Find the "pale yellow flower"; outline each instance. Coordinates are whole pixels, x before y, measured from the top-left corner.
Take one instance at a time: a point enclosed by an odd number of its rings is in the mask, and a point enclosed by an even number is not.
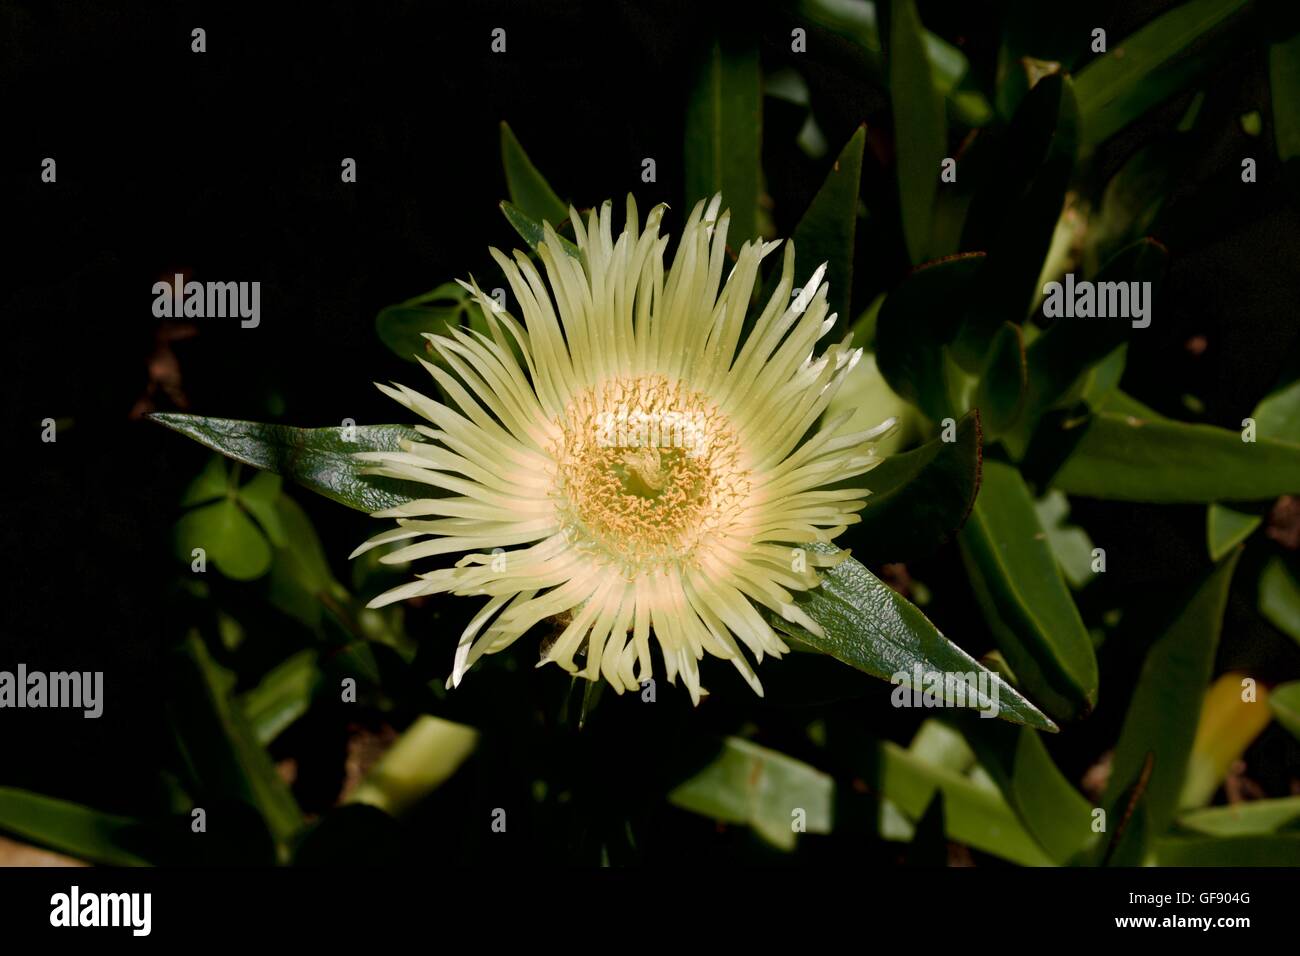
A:
[[[743,331],[761,260],[780,243],[746,242],[730,266],[726,246],[728,214],[717,216],[720,200],[696,206],[687,222],[669,269],[663,262],[669,239],[658,232],[665,207],[652,209],[643,230],[630,197],[624,230],[615,236],[610,202],[583,218],[570,212],[581,258],[567,253],[549,225],[538,253],[546,280],[526,254],[491,251],[509,283],[523,323],[469,283],[488,320],[489,336],[459,328],[429,337],[444,365],[422,362],[455,408],[401,385],[380,389],[430,422],[403,451],[365,453],[371,472],[426,483],[442,494],[376,513],[399,523],[357,550],[416,538],[381,560],[397,563],[468,551],[454,566],[431,570],[375,599],[370,606],[441,592],[488,597],[460,638],[449,683],[455,686],[480,655],[502,651],[537,623],[556,617],[562,630],[541,656],[589,679],[605,678],[618,692],[639,686],[654,674],[651,641],[657,642],[670,683],[680,675],[696,703],[702,694],[698,663],[706,652],[730,661],[760,695],[763,689],[745,651],[757,660],[789,650],[764,615],[767,609],[818,634],[821,628],[796,605],[793,593],[818,586],[818,571],[843,559],[803,547],[832,540],[857,518],[868,489],[840,485],[879,463],[871,445],[892,423],[853,433],[846,426],[851,410],[819,426],[824,409],[861,355],[845,339],[816,356],[815,345],[831,328],[822,268],[794,295],[794,249],[787,243],[779,285],[746,336]]]

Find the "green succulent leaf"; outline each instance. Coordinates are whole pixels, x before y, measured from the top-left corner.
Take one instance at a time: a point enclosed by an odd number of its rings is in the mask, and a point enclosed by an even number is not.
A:
[[[1271,45],[1268,54],[1269,75],[1274,137],[1277,154],[1283,165],[1284,172],[1293,190],[1300,194],[1300,32],[1283,42]]]
[[[1019,683],[1056,720],[1070,720],[1087,714],[1095,704],[1098,686],[1097,663],[1092,643],[1068,588],[1053,557],[1024,480],[1014,468],[1002,462],[985,461],[981,488],[969,521],[959,536],[964,561],[984,616]]]
[[[1256,835],[1272,833],[1285,828],[1293,828],[1300,823],[1300,795],[1282,798],[1255,800],[1223,806],[1202,808],[1185,812],[1178,817],[1178,827],[1202,834],[1222,837]]]
[[[890,681],[899,673],[907,674],[909,686],[916,666],[925,674],[986,675],[988,689],[997,691],[997,702],[978,692],[969,679],[965,681],[967,705],[993,712],[1002,719],[1051,731],[1058,729],[1049,718],[994,672],[989,671],[935,628],[922,612],[851,557],[823,573],[822,585],[797,597],[803,611],[822,628],[823,635],[816,635],[799,626],[778,618],[774,624],[800,642],[871,675]],[[945,687],[944,700],[955,706],[948,693],[952,688]]]
[[[904,237],[911,262],[919,263],[925,260],[931,237],[931,217],[940,174],[940,164],[947,150],[947,131],[943,100],[935,86],[933,71],[925,46],[925,33],[913,0],[898,0],[891,9],[892,21],[889,54],[889,81],[893,113],[898,187]]]
[[[927,417],[937,421],[952,414],[953,402],[950,396],[951,365],[944,347],[957,333],[962,315],[953,305],[964,301],[985,260],[982,252],[952,256],[920,266],[887,296],[880,310],[876,330],[876,356],[879,369],[892,389],[899,395],[915,404]]]
[[[673,805],[723,822],[750,826],[772,844],[787,851],[794,848],[797,834],[793,826],[797,811],[803,810],[806,832],[825,834],[831,832],[834,783],[830,776],[803,762],[739,737],[728,737],[723,742],[718,756],[699,772],[672,790],[667,798]]]
[[[265,536],[233,498],[228,497],[192,510],[183,515],[176,526],[175,544],[178,560],[190,563],[194,549],[202,549],[222,574],[234,580],[253,580],[261,577],[270,569],[272,555],[270,546]]]
[[[713,42],[699,65],[689,92],[685,124],[685,162],[686,208],[721,191],[724,207],[731,211],[728,243],[737,249],[744,241],[759,237],[758,205],[761,179],[760,154],[762,112],[761,82],[757,44],[744,39],[724,38]]]
[[[1212,504],[1207,511],[1207,525],[1206,532],[1208,552],[1211,560],[1217,562],[1237,546],[1249,538],[1262,522],[1262,516],[1217,504]]]
[[[1183,594],[1147,654],[1126,714],[1112,764],[1111,779],[1102,803],[1113,818],[1121,798],[1120,790],[1138,777],[1149,754],[1155,758],[1143,799],[1149,835],[1164,834],[1177,810],[1218,643],[1232,575],[1240,552],[1235,552],[1217,565],[1197,586],[1188,601]]]
[[[287,477],[328,498],[365,512],[382,510],[410,500],[435,495],[432,486],[363,474],[354,454],[361,451],[398,450],[403,440],[418,440],[418,433],[406,425],[377,425],[306,429],[287,426],[173,413],[154,413],[148,417],[234,460]]]
[[[884,81],[883,54],[878,21],[876,3],[853,0],[800,0],[796,6],[797,16],[815,29],[829,32],[853,43],[863,68],[876,79]],[[927,29],[923,34],[925,51],[930,63],[935,87],[946,100],[952,115],[959,121],[970,126],[982,126],[993,118],[992,108],[983,94],[972,81],[969,61],[962,51]]]
[[[1022,324],[1039,292],[1038,281],[1052,243],[1075,162],[1077,139],[1077,117],[1072,86],[1068,77],[1056,74],[1043,78],[1022,102],[1006,133],[996,159],[989,164],[992,171],[972,201],[962,239],[962,248],[986,250],[988,259],[975,284],[955,350],[958,361],[968,370],[976,371],[997,331],[1007,322]]]
[[[1300,833],[1281,833],[1266,835],[1173,837],[1157,841],[1154,850],[1155,865],[1166,867],[1212,866],[1217,867],[1274,867],[1293,866],[1300,857]]]
[[[381,341],[395,354],[404,359],[414,361],[419,357],[440,364],[442,359],[433,348],[425,334],[446,335],[450,329],[464,326],[483,333],[487,333],[487,326],[480,307],[471,293],[455,282],[447,282],[426,293],[382,310],[375,319],[376,331]]]
[[[257,471],[251,480],[238,489],[237,500],[253,517],[275,547],[283,547],[287,544],[284,526],[280,517],[279,503],[282,497],[282,482],[281,477],[271,472]]]
[[[801,275],[827,262],[828,302],[830,310],[846,322],[851,315],[850,306],[855,229],[858,216],[859,189],[867,128],[860,126],[839,154],[831,170],[792,234]]]
[[[1025,405],[1027,375],[1025,351],[1020,327],[1007,321],[996,334],[990,346],[973,398],[973,406],[979,410],[989,441],[995,440],[1015,424]]]
[[[568,218],[568,205],[561,200],[532,162],[508,124],[503,121],[500,125],[502,162],[511,202],[526,214],[536,220],[549,222],[557,230]]]
[[[285,532],[286,540],[277,553],[277,564],[306,590],[312,593],[326,592],[338,586],[329,565],[321,542],[310,520],[301,507],[291,498],[283,495],[276,503],[277,516]]]
[[[231,491],[231,478],[225,461],[220,456],[211,456],[203,470],[188,487],[182,496],[180,506],[188,508],[224,497]]]
[[[1256,422],[1256,436],[1300,445],[1300,378],[1274,390],[1257,405],[1252,415]],[[1212,560],[1218,560],[1230,549],[1250,536],[1263,521],[1263,515],[1256,510],[1251,511],[1215,504],[1210,506],[1207,515],[1207,541]],[[1293,634],[1300,640],[1300,623]]]
[[[1105,499],[1160,503],[1198,503],[1271,499],[1300,489],[1300,445],[1260,437],[1254,442],[1243,441],[1241,433],[1211,426],[1178,422],[1156,416],[1152,418],[1105,410],[1089,418],[1065,422],[1062,431],[1075,445],[1051,483],[1068,494]]]
[[[202,794],[239,801],[257,809],[284,856],[291,839],[303,825],[302,816],[288,788],[229,694],[235,678],[213,660],[199,636],[192,633],[179,650],[177,677],[178,692],[171,697],[169,703],[177,734],[196,785]]]
[[[1080,69],[1075,82],[1086,142],[1090,147],[1099,144],[1178,91],[1184,89],[1211,68],[1228,49],[1224,43],[1205,44],[1200,42],[1206,35],[1248,11],[1251,0],[1191,0],[1170,10],[1120,42],[1111,41],[1107,52]]]
[[[255,687],[240,696],[239,706],[256,742],[263,747],[268,745],[307,711],[321,676],[317,663],[317,652],[309,649],[294,654],[270,670]]]
[[[1083,589],[1093,578],[1093,543],[1084,529],[1067,521],[1071,506],[1066,496],[1057,490],[1051,490],[1035,503],[1035,511],[1049,547],[1068,583],[1076,590]]]
[[[1016,814],[996,788],[953,769],[931,763],[892,742],[884,741],[875,745],[857,770],[868,787],[893,803],[911,820],[919,822],[937,793],[943,796],[945,827],[950,839],[1021,865],[1032,866],[1051,866],[1053,861],[1021,823]]]
[[[981,766],[987,771],[1024,826],[1055,863],[1064,865],[1086,853],[1095,841],[1092,825],[1092,805],[1070,783],[1055,764],[1038,732],[1026,727],[1017,728],[1000,722],[984,721],[967,716],[959,720],[958,724],[977,755]]]
[[[472,727],[426,714],[418,717],[384,754],[349,797],[347,802],[367,804],[399,817],[453,776],[478,745],[479,731]]]
[[[499,206],[508,221],[533,252],[537,252],[545,237],[545,225],[510,202],[502,201]],[[572,241],[557,233],[556,238],[562,251],[579,262],[583,260],[581,249]]]
[[[1300,681],[1293,681],[1278,686],[1269,694],[1268,703],[1276,720],[1296,738],[1300,741]]]
[[[1260,613],[1272,624],[1300,643],[1300,580],[1297,576],[1295,562],[1275,555],[1268,559],[1261,570],[1258,587],[1258,605]]]
[[[0,829],[22,838],[85,861],[112,866],[144,866],[154,863],[141,821],[102,812],[75,803],[11,787],[0,787]]]

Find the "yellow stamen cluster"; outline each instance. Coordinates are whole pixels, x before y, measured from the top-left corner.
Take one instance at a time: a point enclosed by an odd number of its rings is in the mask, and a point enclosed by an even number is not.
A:
[[[559,423],[562,435],[553,454],[558,465],[557,502],[570,543],[600,555],[630,576],[669,561],[689,561],[700,543],[725,528],[750,489],[750,473],[741,465],[739,443],[727,419],[706,397],[658,374],[614,379],[574,396]]]

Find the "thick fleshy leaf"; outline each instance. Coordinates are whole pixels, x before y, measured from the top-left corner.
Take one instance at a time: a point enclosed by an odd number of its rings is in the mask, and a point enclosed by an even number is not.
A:
[[[1269,705],[1274,717],[1296,738],[1300,740],[1300,681],[1293,681],[1275,687],[1269,697]]]
[[[973,406],[979,410],[987,439],[993,442],[1013,425],[1024,408],[1027,376],[1025,351],[1020,327],[1007,321],[996,334],[991,344],[972,400]]]
[[[1255,420],[1257,437],[1277,440],[1293,444],[1300,444],[1300,378],[1274,390],[1257,405],[1251,417]],[[1214,504],[1207,511],[1207,542],[1212,560],[1217,560],[1230,549],[1250,536],[1264,520],[1258,509],[1245,510]]]
[[[955,690],[966,696],[966,706],[994,713],[1003,719],[1055,732],[1057,726],[1016,690],[939,632],[922,612],[851,557],[823,573],[822,585],[797,597],[803,611],[823,629],[821,637],[778,617],[773,623],[799,641],[867,673],[888,681],[905,674],[897,694],[905,683],[919,693],[925,688],[916,685],[912,677],[918,667],[923,675],[965,675],[962,689],[946,685],[942,697],[949,706],[961,706],[950,694]],[[982,681],[986,692],[976,687]]]
[[[285,542],[278,546],[277,565],[282,567],[305,589],[312,593],[319,593],[337,587],[322,545],[314,527],[304,511],[292,498],[282,495],[276,503],[276,512],[285,533]]]
[[[945,441],[942,435],[911,451],[890,456],[870,472],[865,482],[872,492],[860,514],[862,521],[852,526],[836,541],[866,564],[909,561],[926,556],[951,537],[965,522],[978,492],[981,470],[981,433],[979,413],[972,410],[957,422],[953,442]]]
[[[206,796],[240,801],[256,809],[283,853],[303,824],[302,816],[288,788],[229,694],[235,678],[213,661],[201,639],[193,633],[180,648],[175,691],[169,698],[169,710],[196,787]]]
[[[976,371],[995,334],[1007,322],[1022,324],[1039,292],[1038,281],[1058,223],[1074,165],[1077,140],[1077,118],[1073,91],[1068,77],[1056,74],[1043,78],[1025,98],[1006,133],[997,158],[989,164],[992,171],[972,201],[962,239],[962,248],[984,250],[989,256],[975,286],[955,349],[958,360],[969,371]]]
[[[1135,772],[1128,779],[1127,785],[1117,785],[1113,774],[1110,780],[1110,788],[1115,794],[1103,819],[1107,827],[1108,838],[1098,847],[1099,865],[1133,867],[1147,864],[1152,833],[1147,802],[1147,792],[1155,760],[1154,755],[1148,752]]]
[[[279,503],[282,498],[282,479],[274,473],[263,471],[256,471],[251,480],[238,488],[237,497],[240,504],[250,513],[273,546],[283,548],[286,544],[285,530],[280,515]]]
[[[1093,543],[1085,530],[1066,521],[1070,511],[1070,504],[1066,496],[1059,491],[1051,490],[1035,503],[1035,511],[1039,522],[1043,529],[1047,543],[1065,578],[1073,589],[1080,589],[1093,579],[1092,561]]]
[[[1300,833],[1267,834],[1226,837],[1175,837],[1157,841],[1154,850],[1154,863],[1159,866],[1170,867],[1210,866],[1219,867],[1273,867],[1294,866],[1300,858]]]
[[[1293,560],[1275,555],[1269,558],[1260,573],[1258,588],[1258,605],[1260,613],[1272,624],[1300,643],[1300,583]]]
[[[558,196],[533,163],[508,125],[503,121],[500,125],[502,161],[511,202],[533,219],[548,222],[557,230],[568,218],[568,206]]]
[[[935,86],[933,73],[925,45],[925,35],[914,0],[898,0],[893,5],[889,57],[889,82],[893,115],[899,202],[906,248],[913,263],[920,263],[926,258],[931,232],[931,219],[935,195],[939,184],[940,164],[947,150],[947,131],[943,100]]]
[[[212,456],[203,470],[188,487],[180,501],[181,506],[188,508],[226,496],[231,489],[231,480],[228,467],[222,457]]]
[[[1085,853],[1097,838],[1092,829],[1092,806],[1070,783],[1056,766],[1037,732],[1026,727],[1017,728],[1001,723],[965,717],[958,722],[979,759],[1025,827],[1056,864],[1065,864]]]
[[[328,498],[366,512],[381,510],[417,498],[438,496],[433,486],[362,474],[362,464],[353,456],[359,451],[400,450],[400,442],[420,438],[413,428],[401,425],[351,426],[313,429],[173,413],[154,413],[148,417],[234,460],[287,477]]]
[[[1192,0],[1176,6],[1122,41],[1111,37],[1107,52],[1078,71],[1075,83],[1085,141],[1090,147],[1103,142],[1157,104],[1186,87],[1211,68],[1228,49],[1226,43],[1202,44],[1190,55],[1181,55],[1207,34],[1219,28],[1235,26],[1229,22],[1249,8],[1249,0]]]
[[[1179,827],[1212,836],[1239,836],[1271,833],[1284,828],[1293,829],[1300,823],[1300,795],[1282,798],[1254,800],[1223,806],[1203,808],[1182,813],[1178,818]]]
[[[1293,354],[1290,361],[1290,380],[1271,391],[1257,406],[1252,417],[1256,420],[1257,437],[1300,444],[1300,376],[1300,360]]]
[[[1226,506],[1213,504],[1207,510],[1207,527],[1206,531],[1207,547],[1211,560],[1218,561],[1230,551],[1250,537],[1263,521],[1262,515],[1254,514]]]
[[[1268,691],[1265,687],[1256,685],[1253,694],[1246,695],[1244,687],[1245,673],[1229,672],[1220,676],[1206,692],[1179,802],[1179,809],[1190,809],[1207,805],[1235,764],[1270,722],[1272,716],[1267,706]]]
[[[276,513],[285,532],[285,542],[276,546],[267,593],[268,599],[273,606],[317,632],[328,609],[340,623],[352,619],[354,600],[334,578],[315,529],[299,505],[286,495],[281,495],[276,504]],[[339,615],[340,604],[348,610],[345,614]]]
[[[893,390],[916,405],[926,415],[936,421],[951,414],[954,403],[950,396],[950,363],[943,347],[956,335],[961,319],[960,303],[964,301],[985,260],[982,252],[952,256],[926,264],[916,269],[887,296],[880,310],[876,330],[876,356],[879,369]]]
[[[727,823],[748,825],[774,845],[785,850],[793,849],[797,838],[797,825],[802,824],[805,833],[831,833],[834,783],[830,776],[794,758],[738,737],[727,737],[717,757],[698,773],[675,788],[668,795],[669,802],[684,809]]]
[[[79,804],[11,787],[0,787],[0,830],[82,860],[113,866],[144,866],[152,863],[141,822],[130,818],[101,812]]]
[[[995,787],[944,767],[932,764],[892,742],[884,741],[874,746],[858,770],[868,788],[893,802],[910,820],[919,821],[937,793],[943,793],[945,826],[950,839],[1021,865],[1048,866],[1053,862],[1019,821],[1015,813]]]
[[[536,252],[545,238],[544,224],[509,202],[503,200],[499,206],[508,221],[533,252]],[[582,261],[583,257],[580,248],[572,241],[557,233],[556,237],[562,250],[572,258]]]
[[[1217,566],[1200,582],[1188,601],[1181,595],[1170,618],[1147,654],[1126,715],[1112,763],[1110,782],[1103,800],[1109,817],[1115,818],[1123,791],[1138,778],[1150,753],[1155,758],[1144,797],[1148,834],[1163,834],[1174,817],[1187,772],[1205,692],[1210,679],[1232,575],[1240,552],[1235,552]]]
[[[1160,503],[1195,503],[1268,499],[1300,490],[1300,445],[1260,438],[1253,442],[1243,442],[1241,433],[1212,426],[1182,423],[1158,417],[1154,420],[1108,411],[1083,419],[1067,422],[1062,430],[1070,440],[1078,442],[1052,479],[1052,484],[1069,494],[1105,499]]]
[[[1300,187],[1300,32],[1284,42],[1271,45],[1268,54],[1270,89],[1273,118],[1273,128],[1277,154],[1283,165],[1284,173],[1294,191]]]
[[[797,16],[817,29],[828,31],[853,43],[867,72],[878,80],[884,81],[883,53],[877,15],[878,4],[853,0],[799,0],[796,7]],[[993,118],[991,106],[971,78],[969,61],[963,51],[927,30],[923,32],[925,51],[930,63],[935,87],[945,98],[953,116],[967,126],[981,126]]]
[[[830,172],[797,225],[792,237],[797,257],[798,274],[807,274],[824,262],[828,265],[825,276],[829,285],[828,302],[831,311],[845,321],[851,316],[850,307],[855,228],[858,216],[858,202],[866,128],[860,126],[839,154]]]
[[[1048,544],[1024,480],[1014,468],[1002,462],[985,461],[980,492],[970,518],[959,537],[968,573],[986,620],[1021,687],[1056,720],[1073,719],[1087,714],[1095,704],[1098,685],[1097,663],[1092,643]]]
[[[233,498],[225,498],[192,510],[183,515],[176,526],[175,546],[178,559],[190,564],[195,549],[201,549],[223,575],[236,580],[253,580],[265,574],[271,566],[271,549],[267,539]]]
[[[976,754],[960,731],[936,718],[930,718],[923,722],[908,747],[908,753],[929,764],[964,774],[975,766],[977,759]],[[980,718],[971,718],[969,722],[974,725],[980,724]],[[988,726],[1007,727],[1004,723]]]
[[[486,333],[487,327],[480,308],[471,293],[455,282],[447,282],[428,292],[382,310],[376,318],[376,332],[383,343],[399,357],[414,362],[420,357],[440,365],[443,360],[426,337],[426,333],[445,335],[449,329],[464,326]]]
[[[724,206],[732,212],[727,240],[733,248],[759,235],[758,218],[762,98],[758,46],[749,40],[727,38],[713,42],[699,65],[689,92],[685,125],[685,163],[686,209],[721,192]]]
[[[269,671],[255,687],[240,696],[239,705],[257,743],[265,747],[307,711],[316,687],[321,678],[315,650],[303,650],[288,658]]]
[[[369,804],[395,816],[403,814],[453,775],[478,746],[479,734],[478,729],[425,714],[418,717],[368,773],[349,798],[349,802]]]

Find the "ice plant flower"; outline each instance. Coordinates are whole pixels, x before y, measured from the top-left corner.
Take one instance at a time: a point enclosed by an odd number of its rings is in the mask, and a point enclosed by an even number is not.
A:
[[[472,281],[464,284],[485,312],[488,334],[459,328],[428,336],[442,363],[423,362],[451,405],[401,385],[378,388],[429,422],[401,451],[362,453],[368,472],[428,484],[436,493],[375,514],[398,522],[356,551],[416,538],[380,559],[391,564],[468,551],[452,566],[430,570],[376,598],[370,606],[441,592],[488,597],[460,636],[449,685],[456,685],[479,656],[503,650],[540,621],[554,617],[558,632],[541,657],[594,681],[602,676],[618,691],[638,687],[653,674],[651,640],[657,642],[670,683],[680,675],[696,704],[703,693],[698,663],[706,652],[731,662],[759,695],[763,688],[742,646],[758,661],[789,651],[768,620],[770,611],[817,634],[821,629],[795,602],[794,593],[819,586],[818,568],[833,566],[847,554],[804,547],[832,540],[858,517],[869,489],[844,483],[879,463],[871,443],[891,426],[849,432],[850,410],[819,426],[823,411],[861,354],[846,337],[817,356],[815,346],[836,321],[827,311],[824,265],[794,294],[794,248],[787,243],[779,284],[746,335],[746,317],[761,261],[780,243],[745,242],[728,270],[727,213],[718,216],[719,198],[692,211],[668,269],[659,205],[640,229],[636,205],[629,196],[624,230],[615,237],[610,202],[583,218],[571,210],[577,252],[548,226],[537,251],[546,279],[526,254],[490,250],[510,285],[523,322],[503,309]]]

